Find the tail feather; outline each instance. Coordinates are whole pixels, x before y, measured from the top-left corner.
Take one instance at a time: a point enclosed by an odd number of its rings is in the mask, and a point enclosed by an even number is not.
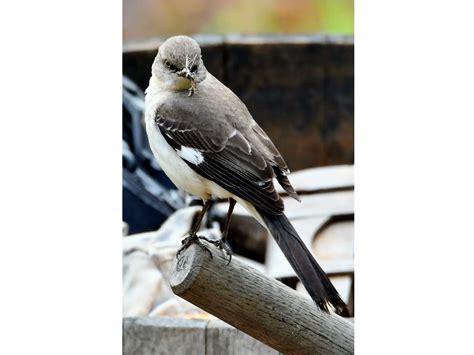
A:
[[[276,175],[276,177],[279,183],[282,187],[288,194],[290,196],[300,202],[301,202],[301,200],[291,184],[286,174],[280,169],[274,168],[274,171]]]
[[[328,312],[328,303],[334,307],[337,314],[348,317],[349,313],[345,304],[340,297],[338,293],[325,273],[321,268],[305,245],[288,219],[284,214],[280,215],[271,215],[265,212],[259,211],[260,215],[285,256],[295,271],[297,275],[316,304],[322,310]]]

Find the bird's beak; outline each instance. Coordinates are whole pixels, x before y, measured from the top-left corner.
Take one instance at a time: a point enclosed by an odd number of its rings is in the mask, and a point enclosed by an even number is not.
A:
[[[196,84],[194,74],[189,70],[188,65],[188,61],[186,61],[186,66],[180,71],[176,74],[187,79],[190,81],[189,94],[187,95],[191,97],[195,92],[196,90]]]
[[[193,82],[194,82],[194,76],[189,69],[189,68],[186,67],[181,70],[182,71],[177,72],[177,76],[178,75],[187,79]]]

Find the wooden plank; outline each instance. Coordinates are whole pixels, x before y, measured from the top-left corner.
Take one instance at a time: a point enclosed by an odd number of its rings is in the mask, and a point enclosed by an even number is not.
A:
[[[329,277],[332,283],[338,292],[342,299],[346,304],[349,304],[351,297],[352,279],[352,275],[342,275],[340,276],[333,276]],[[303,285],[300,281],[297,284],[296,289],[297,291],[307,295],[310,297]]]
[[[268,240],[265,264],[267,268],[269,276],[281,279],[291,277],[295,277],[295,273],[282,252],[273,238],[268,238]],[[292,223],[294,227],[309,250],[311,250],[312,241],[318,229],[322,226],[329,220],[330,216],[315,216],[317,217],[293,220]]]
[[[293,172],[288,176],[295,190],[299,193],[321,192],[322,191],[334,189],[350,189],[354,187],[354,165],[338,165],[334,166],[312,168],[300,170]],[[278,183],[275,183],[276,188],[279,193],[286,193]]]
[[[292,220],[293,225],[308,249],[312,251],[323,270],[330,275],[348,275],[354,272],[354,261],[353,256],[354,252],[353,239],[353,221],[338,222],[330,225],[319,233],[317,232],[331,220],[331,216],[318,216],[314,217]],[[265,263],[269,275],[276,278],[281,278],[296,277],[295,273],[276,243],[272,238],[268,238],[267,250]]]
[[[258,123],[276,144],[292,171],[310,167],[353,163],[354,150],[353,145],[353,55],[353,41],[351,37],[340,37],[334,42],[332,36],[316,35],[260,36],[228,36],[225,41],[226,47],[224,66],[225,84],[240,97]],[[341,53],[340,58],[336,57],[336,53]]]
[[[234,257],[229,265],[228,258],[225,253],[209,245],[214,255],[212,259],[208,253],[194,243],[183,252],[179,258],[174,261],[170,281],[171,286],[174,293],[280,352],[291,354],[353,354],[353,324],[336,315],[324,313],[317,308],[312,301],[294,290],[254,269]]]
[[[186,355],[190,354],[201,355],[276,355],[280,353],[223,321],[214,318],[203,320],[162,317],[154,319],[143,317],[123,318],[123,355],[168,354]],[[206,334],[204,339],[202,333]]]
[[[301,203],[290,197],[284,197],[285,209],[285,213],[291,220],[316,216],[341,215],[354,213],[354,191],[339,191],[337,192],[306,195],[301,196]],[[228,208],[228,202],[220,202],[215,205],[215,207],[218,211],[218,213],[226,213]],[[243,207],[237,204],[234,210],[234,214],[251,215]]]
[[[229,355],[276,355],[280,354],[279,352],[266,345],[226,323],[218,319],[213,319],[208,322],[206,337],[206,355],[220,355],[224,354]]]
[[[285,213],[289,219],[305,218],[308,217],[326,215],[333,215],[350,214],[354,212],[354,191],[343,191],[339,192],[335,192],[301,196],[301,203],[289,197],[285,197]]]
[[[354,221],[342,221],[331,224],[319,232],[317,234],[312,243],[312,250],[322,268],[328,273],[338,274],[350,271],[354,271]]]
[[[153,319],[145,317],[123,318],[123,355],[146,355],[165,354],[186,355],[191,354],[204,355],[206,350],[206,332],[207,320],[185,320],[165,317]]]

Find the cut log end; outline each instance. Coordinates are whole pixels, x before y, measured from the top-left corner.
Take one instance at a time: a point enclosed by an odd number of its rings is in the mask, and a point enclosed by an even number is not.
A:
[[[222,251],[209,244],[206,244],[213,254],[212,259],[208,252],[193,244],[176,258],[172,267],[170,283],[174,293],[260,341],[283,353],[340,354],[353,354],[353,324],[334,314],[328,314],[319,310],[310,299],[242,262],[238,257],[232,258],[232,262],[227,266],[228,256]]]

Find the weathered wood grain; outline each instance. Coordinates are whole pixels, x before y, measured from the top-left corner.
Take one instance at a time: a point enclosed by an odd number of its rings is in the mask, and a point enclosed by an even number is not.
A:
[[[310,167],[353,163],[354,159],[353,139],[354,129],[353,106],[353,54],[354,48],[352,39],[321,35],[284,35],[282,36],[227,36],[225,42],[224,83],[240,97],[256,120],[274,142],[292,170],[297,170]]]
[[[336,166],[331,166],[305,169],[292,172],[289,176],[289,178],[295,191],[302,194],[323,192],[340,189],[349,190],[354,188],[354,165],[338,165]],[[279,194],[286,195],[286,194],[282,187],[277,183],[274,184]]]
[[[290,220],[298,218],[305,218],[314,216],[329,215],[341,215],[354,213],[354,191],[339,191],[339,192],[305,195],[301,196],[301,203],[290,197],[284,198],[285,208],[285,213]]]
[[[229,355],[277,355],[281,353],[260,342],[228,324],[218,319],[210,320],[206,329],[206,355],[220,355],[224,354]]]
[[[353,273],[354,269],[353,222],[354,221],[337,222],[333,223],[328,227],[319,232],[322,227],[331,220],[331,216],[318,216],[292,220],[292,224],[305,244],[313,253],[320,265],[327,274],[346,274]],[[265,264],[271,277],[278,278],[285,278],[295,276],[295,273],[273,238],[269,238],[268,240]]]
[[[296,277],[296,274],[284,255],[278,245],[272,237],[268,238],[265,264],[267,268],[269,276],[280,279],[291,277]],[[292,224],[307,247],[311,251],[311,245],[316,234],[319,228],[325,224],[330,218],[329,216],[317,216],[314,217],[292,220]]]
[[[299,202],[290,197],[285,197],[283,198],[285,205],[285,213],[290,220],[318,216],[344,215],[354,213],[354,191],[336,191],[338,192],[325,193],[300,196],[302,202]],[[214,208],[220,213],[226,213],[228,208],[228,202],[222,202],[216,204]],[[234,214],[246,215],[250,215],[248,211],[238,203],[234,210]]]
[[[227,266],[227,256],[221,251],[211,246],[213,258],[194,243],[176,259],[172,268],[170,283],[174,293],[275,349],[286,354],[353,354],[353,324],[334,314],[328,314],[320,311],[311,300],[298,293],[294,290],[254,269],[234,257],[231,263]]]
[[[206,348],[206,332],[207,320],[186,320],[170,318],[161,318],[155,319],[143,317],[123,318],[123,355],[165,355],[169,354],[182,355],[194,354],[199,355],[205,354]]]
[[[333,222],[318,232],[314,238],[312,248],[313,253],[317,258],[319,264],[326,272],[335,273],[343,273],[349,271],[354,271],[354,221],[352,220]]]
[[[123,355],[191,355],[276,355],[280,353],[219,319],[180,319],[168,317],[161,317],[154,319],[146,317],[123,318]]]

